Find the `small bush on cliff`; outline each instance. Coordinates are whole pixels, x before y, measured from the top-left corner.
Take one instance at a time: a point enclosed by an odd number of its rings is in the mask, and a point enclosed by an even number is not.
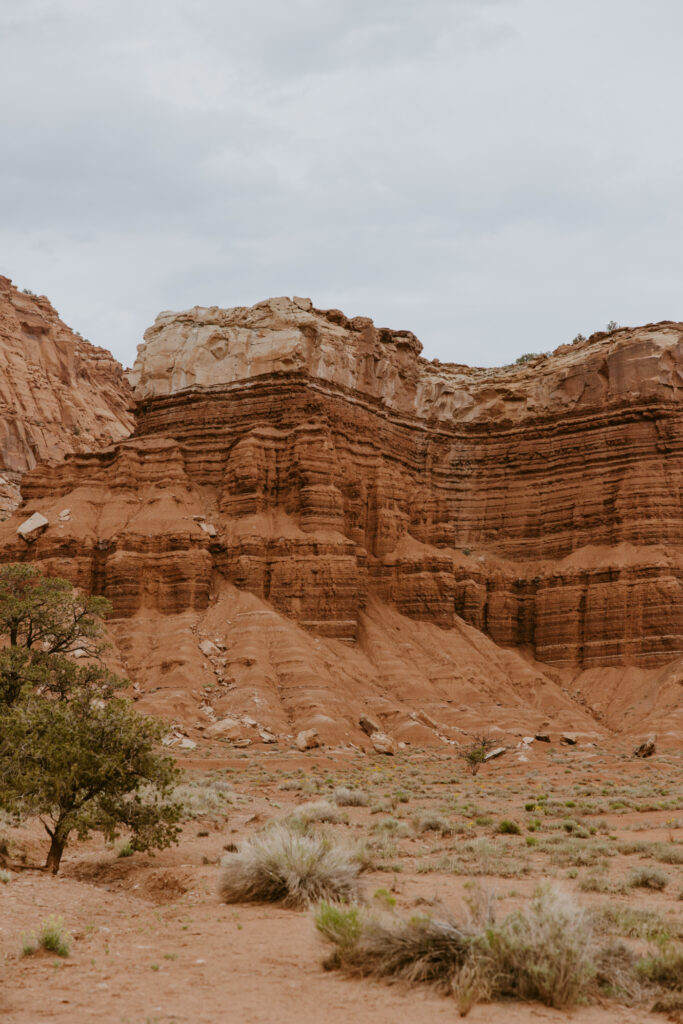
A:
[[[94,829],[113,841],[120,826],[130,829],[133,850],[164,847],[177,840],[180,805],[170,797],[179,775],[173,759],[158,752],[164,726],[136,713],[129,702],[117,693],[127,683],[96,663],[77,664],[68,655],[78,651],[98,658],[104,648],[101,617],[110,606],[103,598],[82,598],[66,580],[45,578],[35,567],[21,564],[0,567],[0,634],[8,638],[10,646],[0,653],[0,807],[17,819],[39,815],[51,841],[46,866],[55,874],[72,831],[83,839]]]

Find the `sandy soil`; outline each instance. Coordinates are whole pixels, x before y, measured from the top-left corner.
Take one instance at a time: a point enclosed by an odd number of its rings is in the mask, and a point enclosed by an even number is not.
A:
[[[185,824],[181,845],[152,857],[140,854],[122,858],[96,838],[69,846],[57,879],[36,869],[46,853],[39,823],[8,832],[10,881],[0,887],[1,1016],[6,1024],[117,1022],[124,1024],[316,1022],[333,1024],[368,1019],[378,1022],[453,1021],[457,1014],[455,1003],[428,990],[346,979],[322,969],[323,948],[315,933],[311,914],[270,905],[224,905],[217,898],[218,862],[228,846],[306,801],[332,795],[335,785],[361,785],[370,796],[369,807],[343,807],[349,823],[333,827],[343,841],[376,844],[377,864],[363,879],[368,899],[379,889],[391,890],[400,912],[434,896],[457,906],[475,880],[495,889],[502,915],[528,897],[541,880],[551,877],[587,905],[612,904],[652,909],[683,928],[683,864],[657,863],[668,878],[663,891],[618,888],[633,867],[656,862],[642,843],[659,842],[683,850],[683,757],[667,753],[643,763],[606,750],[541,748],[539,743],[524,765],[512,753],[486,766],[474,780],[452,756],[424,751],[394,758],[364,757],[342,752],[225,754],[194,758],[187,765],[196,797],[195,816]],[[562,1012],[537,1004],[506,1003],[474,1007],[468,1018],[474,1022],[573,1021],[579,1024],[662,1021],[662,1015],[609,1003]],[[72,936],[71,955],[65,959],[44,952],[22,957],[22,938],[52,914],[60,915]],[[460,874],[444,868],[443,859],[459,855],[474,835],[490,840],[501,860],[483,877],[475,861]],[[415,822],[427,812],[439,815],[456,833],[421,832]],[[581,892],[580,882],[593,871],[615,888],[609,893]],[[497,835],[500,818],[512,818],[521,825],[521,836]],[[566,832],[566,821],[596,832],[581,841]],[[227,800],[216,800],[215,785],[230,782]],[[614,844],[607,863],[602,862],[599,844]],[[529,835],[539,838],[539,847],[525,845]],[[630,844],[641,844],[637,852],[625,852]],[[558,863],[556,848],[569,858]],[[541,848],[554,836],[555,847]]]

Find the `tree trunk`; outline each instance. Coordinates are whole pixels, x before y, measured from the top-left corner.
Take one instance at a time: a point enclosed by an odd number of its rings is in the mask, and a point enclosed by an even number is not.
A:
[[[51,844],[45,867],[53,874],[57,874],[59,870],[61,860],[66,843],[66,837],[62,837],[56,829],[51,838]]]

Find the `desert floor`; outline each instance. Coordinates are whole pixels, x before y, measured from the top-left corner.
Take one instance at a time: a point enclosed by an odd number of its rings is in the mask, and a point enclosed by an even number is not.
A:
[[[567,747],[536,742],[526,755],[514,750],[483,766],[475,778],[451,751],[412,750],[390,757],[363,755],[353,750],[317,750],[302,754],[274,749],[240,751],[215,743],[185,761],[188,815],[180,845],[154,855],[119,856],[125,836],[111,848],[98,837],[68,847],[59,877],[46,876],[39,868],[47,851],[38,822],[18,830],[4,828],[8,880],[0,886],[1,1018],[7,1024],[114,1022],[125,1024],[346,1022],[369,1019],[380,1024],[458,1019],[455,1002],[430,990],[348,978],[321,968],[326,949],[316,934],[312,913],[273,905],[225,905],[216,896],[220,860],[249,835],[307,803],[326,801],[336,808],[335,791],[348,786],[364,792],[367,806],[338,806],[339,823],[312,824],[348,844],[363,846],[369,868],[362,876],[366,898],[409,913],[438,899],[457,910],[481,886],[493,891],[500,916],[523,903],[541,883],[551,879],[593,911],[600,926],[645,952],[650,943],[683,939],[683,754],[665,752],[643,761],[616,747]],[[467,1018],[473,1022],[572,1021],[583,1024],[666,1020],[646,1005],[628,1006],[608,1001],[563,1012],[533,1002],[475,1005]],[[59,915],[72,938],[69,957],[41,952],[22,956],[22,943],[49,915]],[[519,834],[500,834],[503,819],[519,825]],[[641,868],[644,876],[660,889],[633,883]]]

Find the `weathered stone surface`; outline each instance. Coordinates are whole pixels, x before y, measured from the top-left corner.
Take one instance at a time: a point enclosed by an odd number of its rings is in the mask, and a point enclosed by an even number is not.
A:
[[[321,741],[317,730],[313,729],[303,730],[296,735],[295,744],[300,751],[317,748],[321,746]]]
[[[204,735],[208,738],[219,738],[235,740],[240,738],[244,730],[238,720],[228,717],[214,723],[205,730]]]
[[[371,736],[375,733],[381,733],[381,726],[375,719],[365,713],[362,713],[359,718],[359,724],[362,730],[369,736]]]
[[[489,761],[497,758],[501,756],[506,752],[507,748],[502,746],[491,749],[484,757],[484,761]]]
[[[68,328],[45,297],[26,294],[17,290],[8,278],[0,276],[0,516],[7,516],[20,502],[19,486],[22,475],[39,462],[57,463],[66,453],[99,449],[126,436],[133,426],[130,388],[121,367],[107,351],[90,344]]]
[[[634,755],[641,758],[646,758],[651,756],[655,753],[656,747],[656,735],[651,735],[637,745],[634,751]]]
[[[389,755],[394,755],[396,751],[396,745],[394,740],[386,734],[382,732],[373,732],[369,738],[375,751],[382,754]]]
[[[49,525],[49,520],[40,513],[36,512],[18,526],[16,532],[25,542],[33,542],[46,530]]]
[[[652,684],[648,729],[676,708],[677,660],[683,652],[683,518],[678,497],[683,433],[683,325],[666,323],[601,335],[524,364],[491,370],[426,362],[416,337],[299,300],[272,299],[247,309],[199,309],[161,315],[147,333],[132,375],[138,411],[134,435],[102,452],[70,455],[58,466],[38,466],[22,482],[26,501],[53,522],[68,502],[72,517],[34,542],[30,556],[75,582],[110,597],[130,650],[139,650],[123,621],[138,616],[194,616],[193,629],[232,586],[256,601],[239,615],[276,615],[271,624],[278,638],[287,633],[288,655],[256,625],[240,659],[228,660],[218,681],[235,688],[221,713],[244,711],[263,697],[279,735],[292,735],[320,707],[333,723],[320,724],[320,736],[353,735],[361,708],[370,695],[392,734],[433,741],[433,726],[408,719],[425,702],[450,740],[474,701],[488,704],[488,724],[513,707],[534,712],[515,722],[517,729],[592,732],[591,706],[602,725],[623,720],[644,729],[628,696]],[[288,621],[323,641],[345,641],[349,652],[343,666],[338,646],[305,648],[318,674],[310,678],[299,656],[304,640],[285,628]],[[0,556],[6,560],[28,557],[16,534],[19,517],[0,531]],[[308,679],[291,724],[277,702],[301,686],[291,660]],[[512,652],[516,646],[535,658],[532,665]]]

